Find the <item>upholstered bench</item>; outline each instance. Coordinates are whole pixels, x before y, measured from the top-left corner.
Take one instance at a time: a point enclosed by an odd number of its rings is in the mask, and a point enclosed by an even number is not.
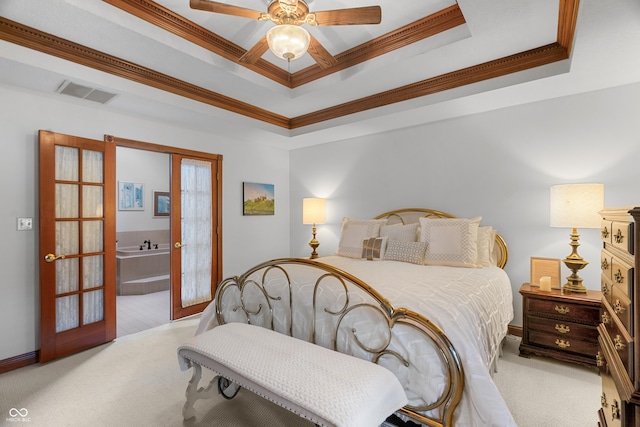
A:
[[[178,347],[178,359],[183,372],[193,366],[194,372],[186,391],[187,401],[183,409],[183,416],[185,420],[195,416],[193,404],[199,399],[213,396],[213,383],[221,377],[215,377],[207,388],[198,388],[202,367],[206,367],[221,376],[321,426],[362,427],[378,426],[390,415],[407,404],[407,398],[401,385],[395,375],[385,368],[371,362],[338,352],[261,327],[240,323],[229,323],[214,328],[193,338],[190,342]]]

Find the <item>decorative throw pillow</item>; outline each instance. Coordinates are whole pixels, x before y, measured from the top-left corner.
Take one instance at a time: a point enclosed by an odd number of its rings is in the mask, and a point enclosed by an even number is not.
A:
[[[381,227],[380,234],[381,237],[387,237],[391,240],[398,240],[402,241],[415,242],[417,239],[417,235],[418,223],[414,223],[410,224],[402,224],[384,225]]]
[[[408,242],[396,240],[389,240],[387,246],[384,257],[385,260],[399,261],[416,264],[424,265],[425,253],[428,246],[426,242]]]
[[[478,258],[477,262],[478,266],[486,267],[497,264],[492,262],[493,260],[493,253],[495,242],[495,238],[496,230],[489,226],[478,227],[478,237],[477,242]]]
[[[465,267],[477,267],[478,252],[477,248],[478,228],[482,217],[476,217],[471,219],[451,218],[420,218],[421,230],[421,241],[428,243],[425,259],[425,263],[429,265],[441,265]]]
[[[362,258],[369,260],[380,260],[384,258],[384,256],[387,244],[387,237],[372,237],[374,238],[364,239],[362,247]]]
[[[373,237],[379,237],[380,226],[386,223],[386,219],[382,220],[363,220],[351,218],[345,218],[343,221],[339,246],[336,254],[340,256],[355,258],[360,258],[362,254],[362,245],[364,240]]]

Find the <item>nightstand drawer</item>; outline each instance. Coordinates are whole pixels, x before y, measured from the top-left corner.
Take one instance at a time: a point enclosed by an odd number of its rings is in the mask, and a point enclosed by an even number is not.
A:
[[[574,340],[583,340],[597,343],[598,332],[595,326],[590,326],[571,322],[567,322],[551,319],[541,318],[533,316],[528,316],[528,325],[530,330],[534,330],[554,335],[560,338],[566,338]]]
[[[568,319],[568,321],[581,322],[593,325],[597,325],[600,312],[600,307],[587,306],[569,302],[562,301],[540,300],[542,299],[528,298],[528,310],[529,314],[538,313],[546,315],[550,315],[556,318]]]
[[[538,331],[530,330],[529,333],[529,344],[541,346],[560,351],[575,353],[593,358],[594,363],[595,365],[595,358],[598,351],[598,345],[597,341],[587,341],[579,339],[574,339],[567,337],[561,337],[556,334],[550,334]]]

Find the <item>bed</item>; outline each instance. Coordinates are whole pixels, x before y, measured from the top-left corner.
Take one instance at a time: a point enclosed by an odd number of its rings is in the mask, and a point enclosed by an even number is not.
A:
[[[196,334],[228,322],[244,322],[262,326],[382,365],[394,372],[404,387],[409,403],[395,414],[401,419],[428,426],[516,426],[515,422],[491,378],[513,312],[511,284],[503,269],[508,257],[507,245],[492,227],[481,225],[481,218],[458,218],[440,211],[413,208],[391,211],[367,220],[350,218],[343,221],[340,242],[336,255],[313,260],[292,258],[270,260],[252,268],[243,274],[223,280],[218,287],[215,299],[203,313]]]

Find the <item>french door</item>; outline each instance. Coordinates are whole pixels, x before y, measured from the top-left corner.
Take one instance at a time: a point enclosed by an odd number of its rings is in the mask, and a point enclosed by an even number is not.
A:
[[[219,174],[219,159],[215,158],[173,153],[171,157],[172,178],[171,183],[171,238],[172,244],[171,269],[172,273],[171,277],[172,299],[171,318],[176,319],[202,312],[213,298],[216,286],[220,279],[219,234],[220,203]]]
[[[45,362],[113,340],[116,336],[115,278],[115,144],[44,131],[39,131],[40,180],[40,217],[40,362]]]

